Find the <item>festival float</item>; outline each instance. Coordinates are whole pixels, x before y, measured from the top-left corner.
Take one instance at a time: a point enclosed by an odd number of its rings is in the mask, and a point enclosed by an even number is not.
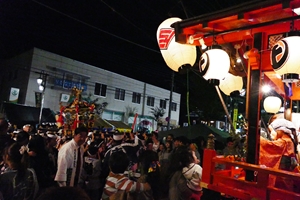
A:
[[[63,131],[63,135],[68,136],[73,136],[74,132],[77,127],[83,126],[91,130],[96,129],[95,121],[99,120],[100,117],[98,111],[106,107],[107,103],[101,104],[97,104],[98,99],[92,100],[90,96],[84,97],[82,95],[82,89],[74,87],[72,88],[69,100],[64,106],[62,102],[60,104],[60,112],[57,116],[57,127]]]
[[[282,99],[284,111],[279,116],[293,122],[299,129],[299,108],[295,109],[295,105],[299,106],[300,94],[299,78],[300,70],[300,34],[298,30],[300,26],[300,0],[256,0],[223,10],[187,19],[172,18],[163,22],[157,30],[157,38],[160,49],[168,67],[177,72],[184,66],[189,65],[191,69],[199,66],[198,73],[205,79],[214,85],[231,125],[231,134],[233,138],[237,136],[233,122],[223,101],[221,91],[226,95],[242,88],[241,78],[246,80],[245,124],[247,133],[244,155],[232,156],[217,155],[213,145],[214,139],[213,134],[209,139],[208,148],[204,149],[202,187],[207,189],[212,190],[233,198],[242,199],[278,200],[295,199],[300,199],[298,187],[300,179],[299,167],[295,167],[294,171],[286,171],[259,165],[259,157],[262,111],[266,112],[277,100],[262,93],[262,86],[267,84],[271,86],[274,93]],[[271,176],[291,181],[296,188],[288,189],[274,185],[270,180]],[[197,64],[195,56],[196,46],[201,50],[200,60]],[[276,114],[281,106],[275,105],[276,109],[270,109],[270,113]],[[220,170],[219,166],[223,166]]]

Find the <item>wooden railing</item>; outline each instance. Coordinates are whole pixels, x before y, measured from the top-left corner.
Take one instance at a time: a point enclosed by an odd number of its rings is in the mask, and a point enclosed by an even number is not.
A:
[[[275,187],[272,177],[276,176],[276,180],[280,179],[300,187],[300,173],[297,173],[269,168],[262,166],[247,163],[243,162],[233,161],[227,158],[215,155],[214,150],[204,149],[203,174],[201,186],[230,196],[245,200],[257,199],[262,200],[300,200],[300,193],[297,193],[291,189]],[[248,170],[254,173],[255,181],[249,181],[245,180],[245,170]],[[218,166],[223,167],[221,169],[216,166]]]

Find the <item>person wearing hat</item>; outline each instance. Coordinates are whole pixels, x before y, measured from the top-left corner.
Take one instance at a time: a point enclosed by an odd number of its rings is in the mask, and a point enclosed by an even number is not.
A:
[[[103,188],[107,177],[108,176],[110,171],[109,166],[109,161],[110,157],[113,153],[121,151],[125,153],[129,157],[130,163],[129,169],[135,162],[136,164],[138,160],[137,156],[137,152],[138,152],[140,148],[138,136],[130,135],[134,138],[131,138],[135,141],[132,143],[123,142],[124,137],[124,133],[121,133],[117,131],[116,130],[113,134],[113,141],[111,146],[107,151],[104,156],[104,159],[102,165],[102,169],[101,178],[103,186]]]
[[[101,184],[100,180],[101,168],[101,160],[97,159],[97,155],[98,149],[95,145],[90,145],[85,153],[84,158],[83,168],[80,180],[80,185],[82,185],[91,200],[99,200],[100,198],[100,188]]]
[[[291,171],[291,158],[296,158],[296,148],[298,141],[296,135],[296,129],[293,123],[285,119],[276,119],[269,125],[271,141],[268,140],[262,137],[260,139],[260,159],[259,157],[260,164],[277,169],[281,169]]]
[[[296,135],[296,128],[292,122],[285,119],[275,119],[269,126],[271,141],[264,138],[265,137],[260,137],[260,145],[259,164],[271,168],[292,171],[294,166],[293,166],[291,161],[296,160],[297,148],[298,141]],[[275,178],[270,176],[271,183],[275,184],[276,180],[276,185],[281,183],[281,187],[286,187],[290,188],[292,183],[282,185],[283,181],[280,181],[278,177],[275,181]]]
[[[24,131],[29,133],[30,135],[33,130],[33,128],[30,124],[26,124],[22,127],[23,131]]]

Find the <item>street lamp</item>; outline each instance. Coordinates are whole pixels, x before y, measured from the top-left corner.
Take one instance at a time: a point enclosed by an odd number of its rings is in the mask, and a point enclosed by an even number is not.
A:
[[[42,117],[42,113],[44,105],[44,97],[46,85],[48,73],[47,75],[43,70],[40,73],[39,72],[40,76],[37,80],[39,91],[41,91],[41,104],[40,109],[39,120],[39,124],[41,124]]]

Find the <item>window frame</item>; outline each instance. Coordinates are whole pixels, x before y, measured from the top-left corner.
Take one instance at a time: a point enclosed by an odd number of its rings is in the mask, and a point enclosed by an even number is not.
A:
[[[155,98],[151,96],[147,96],[147,100],[146,104],[147,106],[154,107],[155,102]]]
[[[177,111],[177,103],[172,102],[171,105],[171,111]]]
[[[135,92],[133,92],[132,95],[132,103],[140,104],[141,102],[141,93]]]
[[[107,85],[97,82],[95,82],[94,93],[94,95],[104,97],[106,97],[107,93]],[[97,83],[99,86],[99,94],[96,94],[96,87]]]
[[[117,100],[125,101],[125,89],[117,88],[115,90],[115,95],[114,99]]]
[[[166,109],[167,105],[167,101],[164,99],[160,99],[160,108]]]

